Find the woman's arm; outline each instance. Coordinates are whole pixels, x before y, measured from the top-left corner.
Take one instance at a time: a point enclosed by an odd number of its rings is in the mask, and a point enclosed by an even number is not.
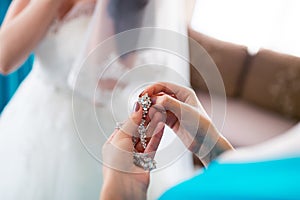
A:
[[[3,25],[0,30],[0,72],[4,74],[8,74],[14,70],[25,61],[25,60],[34,48],[42,38],[46,32],[51,23],[55,17],[58,9],[61,4],[62,0],[16,0],[12,2],[12,3],[4,20]]]
[[[226,151],[233,150],[232,145],[222,135],[216,128],[199,101],[194,91],[191,89],[170,83],[163,82],[152,85],[145,89],[141,95],[146,94],[146,93],[151,97],[153,105],[150,109],[155,109],[159,112],[166,113],[166,123],[177,135],[189,150],[195,154],[202,162],[206,166],[213,160]]]
[[[164,126],[160,126],[163,121],[163,116],[158,113],[154,113],[148,127],[146,135],[152,135],[145,150],[142,147],[140,142],[137,143],[135,147],[133,147],[132,137],[132,136],[136,136],[138,127],[142,119],[143,110],[141,106],[137,106],[129,119],[125,121],[123,125],[119,128],[115,129],[114,133],[110,136],[102,148],[103,160],[103,185],[100,197],[101,200],[105,200],[116,199],[125,200],[138,199],[142,200],[146,199],[150,178],[150,173],[135,165],[133,159],[133,148],[139,152],[143,151],[145,153],[154,158],[156,152],[164,131]]]
[[[198,152],[203,146],[208,154],[200,155],[205,162],[207,164],[225,151],[233,149],[229,142],[216,130],[206,114],[196,96],[194,92],[190,89],[169,83],[158,83],[145,89],[141,95],[148,93],[152,100],[153,105],[149,110],[146,121],[150,121],[145,134],[151,137],[145,150],[142,148],[140,140],[133,148],[132,136],[136,137],[139,125],[142,119],[143,111],[142,106],[137,106],[131,116],[121,127],[117,128],[104,145],[102,149],[103,159],[103,168],[104,182],[100,198],[101,200],[112,199],[146,199],[146,196],[150,178],[149,173],[141,168],[136,166],[133,161],[133,149],[147,154],[153,158],[161,140],[164,129],[164,124],[170,126],[183,142],[191,151],[199,156]],[[207,135],[208,140],[202,140]],[[198,122],[196,125],[192,122]]]

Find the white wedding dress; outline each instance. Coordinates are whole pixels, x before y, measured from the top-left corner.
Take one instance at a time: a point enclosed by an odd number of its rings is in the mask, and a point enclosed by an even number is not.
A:
[[[86,108],[92,107],[90,101],[78,95],[73,96],[67,80],[76,57],[82,48],[84,37],[94,9],[94,3],[82,3],[73,8],[62,21],[54,23],[44,38],[35,50],[35,63],[32,71],[21,85],[16,93],[1,115],[0,122],[0,199],[7,200],[23,199],[28,200],[95,200],[99,198],[102,182],[102,166],[86,149],[78,136],[73,116],[72,101],[76,100],[76,122],[80,123],[81,131],[87,134],[98,132],[99,128],[94,124],[88,124],[96,116],[91,110]],[[149,199],[156,198],[167,188],[192,175],[191,155],[186,153],[168,166],[152,174],[152,181],[149,192]],[[158,154],[158,161],[164,159],[165,154],[160,158]],[[106,112],[100,108],[95,112]],[[101,123],[105,124],[105,120],[109,120],[104,117]],[[113,129],[113,124],[106,124]]]
[[[22,84],[3,112],[0,121],[0,157],[1,161],[0,170],[0,199],[9,200],[24,199],[28,200],[91,199],[98,199],[102,180],[102,171],[101,164],[88,154],[78,137],[73,124],[71,97],[72,92],[67,84],[67,79],[70,68],[81,48],[87,27],[94,9],[94,4],[83,4],[73,8],[63,21],[54,23],[45,37],[35,50],[35,62],[32,71]],[[84,109],[90,102],[82,100],[82,120],[88,120]],[[86,126],[86,132],[93,131],[93,127]]]

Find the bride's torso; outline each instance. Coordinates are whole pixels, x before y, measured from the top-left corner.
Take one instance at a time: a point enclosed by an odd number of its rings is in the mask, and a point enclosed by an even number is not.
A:
[[[70,71],[82,49],[84,43],[86,32],[94,10],[95,6],[95,2],[91,1],[78,1],[63,18],[59,20],[55,20],[49,29],[45,36],[34,50],[35,57],[35,61],[33,69],[33,73],[40,78],[49,81],[55,85],[59,87],[66,88],[68,87],[67,82],[68,76]]]

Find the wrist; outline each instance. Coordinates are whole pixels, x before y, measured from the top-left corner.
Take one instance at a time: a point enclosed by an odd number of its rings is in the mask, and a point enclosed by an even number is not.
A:
[[[208,120],[207,123],[202,123],[206,125],[199,130],[205,130],[204,132],[206,133],[204,137],[203,136],[202,144],[198,150],[196,154],[206,168],[208,166],[210,162],[214,160],[226,151],[234,149],[230,143],[216,128],[211,121]]]
[[[206,167],[214,160],[218,157],[225,152],[229,150],[233,150],[234,149],[230,143],[222,136],[219,136],[219,137],[216,143],[211,150],[211,151],[201,158],[201,160],[205,167]]]
[[[106,172],[101,194],[100,200],[113,199],[120,199],[124,200],[131,199],[146,199],[147,193],[148,185],[143,182],[138,180],[135,176],[139,176],[140,175],[136,174],[121,172],[113,170],[109,170],[111,171],[107,173]]]

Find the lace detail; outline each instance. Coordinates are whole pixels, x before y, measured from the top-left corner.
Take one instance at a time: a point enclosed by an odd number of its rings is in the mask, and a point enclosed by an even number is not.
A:
[[[88,17],[92,16],[93,13],[95,8],[96,2],[90,1],[86,2],[80,2],[75,5],[66,15],[63,19],[59,20],[57,17],[56,19],[53,23],[50,29],[50,32],[57,32],[64,24],[69,22],[80,17]]]

